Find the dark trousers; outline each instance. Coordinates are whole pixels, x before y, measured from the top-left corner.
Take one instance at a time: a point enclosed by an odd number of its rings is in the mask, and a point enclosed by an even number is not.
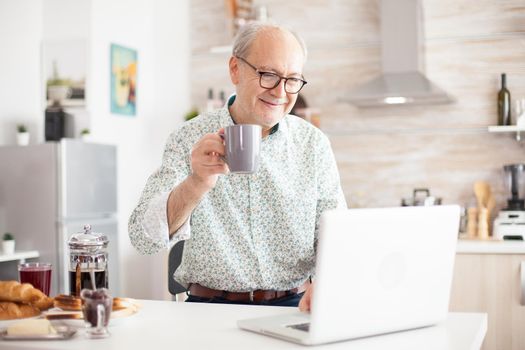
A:
[[[230,301],[225,299],[221,297],[208,298],[204,298],[192,295],[189,295],[186,301],[187,302],[215,303],[224,304],[232,304],[255,305],[283,306],[296,307],[298,306],[300,300],[304,293],[299,293],[295,294],[292,294],[279,298],[268,301],[258,302],[244,302]]]

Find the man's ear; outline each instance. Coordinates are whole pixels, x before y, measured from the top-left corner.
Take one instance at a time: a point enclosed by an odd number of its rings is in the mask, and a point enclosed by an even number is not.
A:
[[[236,57],[232,56],[231,55],[229,62],[229,70],[231,81],[234,85],[237,85],[239,82],[239,73],[238,60]]]

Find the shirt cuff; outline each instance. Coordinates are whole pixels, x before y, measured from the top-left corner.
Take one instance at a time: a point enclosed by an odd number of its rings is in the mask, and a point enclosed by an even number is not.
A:
[[[181,240],[185,240],[190,238],[190,222],[189,217],[179,229],[174,233],[170,240],[169,233],[169,227],[167,217],[167,203],[171,191],[165,192],[158,195],[151,200],[144,216],[143,224],[142,224],[145,234],[154,240],[162,242],[166,248],[171,248],[176,243]]]

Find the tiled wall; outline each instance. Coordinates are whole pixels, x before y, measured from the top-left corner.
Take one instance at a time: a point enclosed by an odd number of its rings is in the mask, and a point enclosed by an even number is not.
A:
[[[489,180],[497,196],[498,207],[503,206],[507,192],[504,187],[502,165],[525,161],[525,141],[516,142],[511,134],[489,134],[485,127],[496,123],[496,96],[501,72],[507,72],[509,88],[513,98],[525,98],[525,1],[518,0],[422,0],[424,20],[427,77],[455,97],[456,104],[359,109],[343,101],[347,91],[378,74],[380,65],[378,1],[374,0],[268,0],[255,2],[266,6],[272,19],[297,31],[304,37],[309,49],[309,57],[304,73],[309,83],[303,92],[308,104],[322,109],[321,126],[330,137],[339,166],[344,192],[351,207],[398,206],[401,198],[410,196],[414,187],[430,187],[432,194],[443,198],[444,203],[474,204],[472,185],[475,180]],[[223,1],[192,0],[191,4],[192,18],[192,75],[191,84],[192,102],[197,106],[204,106],[208,87],[232,91],[227,69],[228,53],[210,53],[210,47],[231,44]]]

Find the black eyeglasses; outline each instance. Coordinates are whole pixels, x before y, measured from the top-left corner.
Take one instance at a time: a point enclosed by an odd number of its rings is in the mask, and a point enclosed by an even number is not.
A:
[[[290,77],[282,77],[274,73],[270,72],[262,71],[257,68],[241,57],[235,56],[238,59],[242,61],[252,68],[260,77],[259,82],[261,87],[267,89],[273,89],[280,84],[281,80],[285,80],[284,86],[286,92],[292,94],[297,94],[303,87],[308,82],[300,78]]]

